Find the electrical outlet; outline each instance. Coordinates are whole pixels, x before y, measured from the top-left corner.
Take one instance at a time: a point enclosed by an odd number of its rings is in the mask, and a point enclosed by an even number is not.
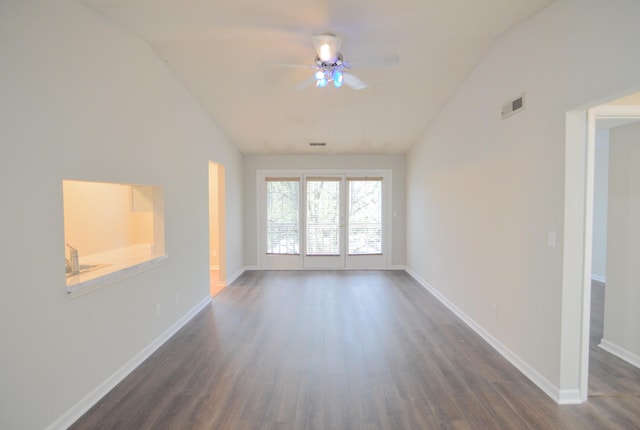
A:
[[[497,305],[494,303],[490,305],[490,312],[492,317],[495,318],[497,317]]]
[[[549,232],[548,235],[548,247],[552,248],[556,248],[557,244],[557,237],[556,232]]]
[[[161,306],[160,304],[156,304],[156,312],[155,310],[156,316],[159,316],[161,313]]]

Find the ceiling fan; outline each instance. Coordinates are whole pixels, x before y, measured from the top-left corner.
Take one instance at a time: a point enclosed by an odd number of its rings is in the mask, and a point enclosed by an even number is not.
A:
[[[333,84],[337,89],[345,83],[352,88],[358,90],[366,88],[366,84],[358,78],[349,74],[345,75],[345,71],[350,69],[349,63],[345,63],[341,53],[340,54],[341,40],[333,34],[322,34],[311,37],[316,51],[316,56],[312,68],[316,70],[313,77],[317,87],[322,88],[327,86],[329,82],[333,82]]]
[[[316,87],[323,88],[332,83],[334,87],[339,88],[345,85],[355,90],[360,90],[367,88],[367,84],[359,78],[351,73],[352,63],[345,61],[340,51],[341,43],[341,39],[334,34],[327,33],[312,36],[312,40],[316,53],[313,64],[308,66],[303,66],[313,69],[314,73],[312,77],[304,81],[295,87],[297,89],[303,89],[315,83]],[[369,65],[386,66],[395,65],[400,61],[397,55],[391,55],[374,61],[360,62],[361,66]]]

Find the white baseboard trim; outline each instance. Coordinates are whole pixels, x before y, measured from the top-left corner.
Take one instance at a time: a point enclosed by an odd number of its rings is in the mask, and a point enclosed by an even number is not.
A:
[[[555,399],[559,405],[575,405],[583,403],[580,393],[579,389],[562,390],[558,390],[558,399]]]
[[[63,430],[68,428],[127,376],[134,370],[197,314],[211,302],[211,297],[208,296],[199,303],[152,342],[128,361],[118,370],[47,427],[46,430]]]
[[[603,338],[598,346],[604,350],[614,355],[628,363],[640,369],[640,356],[614,343]]]
[[[607,284],[606,283],[606,277],[601,275],[593,274],[591,275],[591,279],[599,282]]]
[[[243,271],[254,271],[258,270],[271,271],[315,271],[320,270],[333,271],[340,270],[344,271],[351,270],[392,270],[407,271],[407,267],[404,265],[393,265],[388,267],[378,268],[319,268],[304,268],[300,267],[284,268],[260,268],[257,266],[245,266]]]
[[[549,381],[531,366],[508,348],[450,301],[436,289],[423,279],[410,267],[405,270],[419,283],[488,343],[517,369],[541,389],[546,394],[559,404],[576,404],[581,402],[578,390],[561,390]]]
[[[246,271],[246,268],[242,268],[238,270],[238,271],[231,275],[227,277],[226,284],[226,286],[230,285],[233,282],[239,277]]]

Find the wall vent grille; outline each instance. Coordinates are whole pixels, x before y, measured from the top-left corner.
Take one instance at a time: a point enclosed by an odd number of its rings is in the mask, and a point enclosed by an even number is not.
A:
[[[510,101],[504,105],[503,105],[502,109],[501,114],[502,119],[505,119],[523,110],[524,108],[524,93],[523,93]]]

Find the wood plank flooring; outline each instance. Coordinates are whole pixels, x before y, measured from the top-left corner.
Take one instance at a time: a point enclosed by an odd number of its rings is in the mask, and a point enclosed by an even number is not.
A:
[[[604,326],[605,285],[597,281],[592,281],[592,289],[590,345],[590,359],[589,368],[590,372],[589,385],[589,396],[594,397],[606,396],[619,397],[640,397],[640,370],[624,361],[598,347],[603,336]],[[640,326],[636,330],[640,330]]]
[[[596,396],[579,406],[558,406],[404,272],[393,271],[258,271],[246,273],[216,296],[212,303],[74,424],[71,429],[297,429],[640,429],[640,397]]]

